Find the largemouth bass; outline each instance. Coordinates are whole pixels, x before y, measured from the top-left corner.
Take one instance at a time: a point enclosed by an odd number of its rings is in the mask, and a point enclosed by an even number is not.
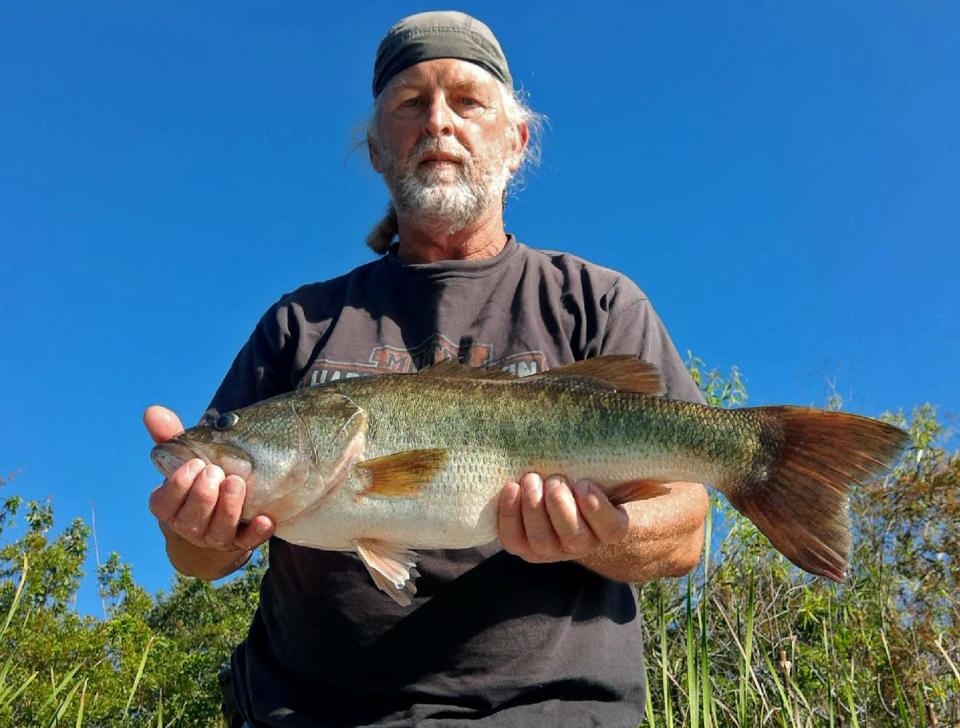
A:
[[[347,379],[286,394],[211,418],[153,449],[152,460],[165,476],[195,456],[247,481],[242,519],[268,514],[277,524],[275,536],[299,545],[357,552],[377,585],[400,604],[409,604],[415,591],[415,548],[468,548],[496,539],[499,494],[505,483],[530,472],[565,475],[571,482],[589,478],[617,505],[646,496],[660,483],[687,481],[711,484],[766,535],[775,548],[802,569],[841,582],[852,547],[846,497],[850,486],[876,478],[896,461],[909,439],[904,431],[882,422],[850,414],[787,406],[727,410],[667,399],[656,367],[629,356],[597,357],[526,378],[446,361],[422,372]]]

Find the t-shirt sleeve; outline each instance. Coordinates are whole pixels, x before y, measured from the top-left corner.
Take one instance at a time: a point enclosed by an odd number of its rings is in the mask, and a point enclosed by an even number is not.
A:
[[[599,355],[632,354],[658,367],[667,389],[667,396],[673,399],[704,403],[704,398],[683,363],[664,325],[649,301],[636,285],[626,279],[621,279],[605,297],[609,315],[599,343]]]
[[[247,341],[238,353],[208,407],[207,414],[217,414],[246,406],[262,400],[291,390],[289,342],[291,338],[289,309],[282,298],[268,310],[260,320]]]

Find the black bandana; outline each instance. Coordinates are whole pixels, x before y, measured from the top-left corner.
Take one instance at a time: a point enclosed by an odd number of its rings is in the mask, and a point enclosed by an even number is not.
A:
[[[394,76],[413,65],[424,61],[442,58],[454,58],[468,61],[480,66],[509,87],[512,81],[506,59],[498,42],[490,29],[477,19],[458,11],[439,11],[416,14],[402,19],[389,30],[379,45],[375,62],[372,89],[375,98]]]

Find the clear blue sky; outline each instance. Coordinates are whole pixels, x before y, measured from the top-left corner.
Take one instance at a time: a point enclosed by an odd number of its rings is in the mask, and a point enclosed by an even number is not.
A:
[[[649,294],[682,352],[691,349],[715,367],[741,366],[754,403],[823,404],[832,380],[852,411],[873,415],[931,400],[946,413],[960,414],[960,285],[960,4],[906,0],[874,3],[461,3],[494,28],[532,105],[550,118],[542,163],[507,210],[508,228],[530,245],[568,250],[627,273]],[[352,144],[370,109],[372,55],[383,32],[402,15],[436,7],[419,3],[43,2],[0,6],[0,413],[0,473],[24,469],[11,488],[27,497],[52,496],[59,527],[96,505],[100,550],[117,550],[150,589],[168,586],[172,573],[145,501],[157,480],[139,415],[147,404],[163,402],[195,421],[261,312],[280,295],[304,282],[332,277],[371,258],[361,240],[388,200],[381,183]],[[85,585],[80,609],[97,611],[96,591]]]

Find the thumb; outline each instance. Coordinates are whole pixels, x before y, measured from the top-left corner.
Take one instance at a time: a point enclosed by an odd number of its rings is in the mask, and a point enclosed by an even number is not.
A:
[[[153,440],[158,443],[166,441],[183,432],[184,428],[179,418],[171,409],[158,405],[153,405],[144,410],[143,421],[146,428]]]

